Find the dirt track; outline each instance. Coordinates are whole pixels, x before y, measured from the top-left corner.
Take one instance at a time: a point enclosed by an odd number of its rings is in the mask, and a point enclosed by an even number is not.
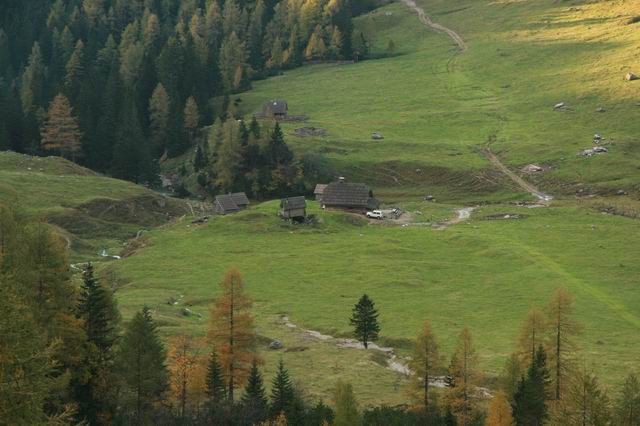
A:
[[[491,150],[488,145],[482,150],[488,160],[499,170],[508,177],[522,189],[538,198],[542,204],[554,199],[552,196],[544,193],[531,184],[527,182],[503,164],[500,160]],[[436,23],[426,14],[424,10],[415,3],[415,0],[400,0],[406,5],[417,13],[419,20],[426,26],[434,30],[446,33],[457,45],[461,53],[467,50],[467,45],[460,35],[454,31],[440,24]],[[443,228],[467,219],[473,209],[464,213],[467,217],[460,217],[444,223]]]
[[[416,4],[414,0],[400,0],[405,4],[416,12],[420,21],[425,25],[430,28],[434,30],[446,33],[457,45],[462,53],[467,49],[467,45],[460,35],[454,31],[440,24],[433,22],[431,18],[427,15],[423,9]]]
[[[552,200],[553,196],[543,193],[531,184],[527,182],[503,164],[495,154],[491,150],[488,146],[483,149],[484,154],[491,163],[520,187],[529,193],[537,197],[542,202],[546,202]]]

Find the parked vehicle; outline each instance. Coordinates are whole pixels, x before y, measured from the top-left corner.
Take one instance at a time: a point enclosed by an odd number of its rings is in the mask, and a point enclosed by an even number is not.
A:
[[[382,211],[378,210],[374,210],[366,213],[366,216],[369,218],[381,220],[384,217]]]

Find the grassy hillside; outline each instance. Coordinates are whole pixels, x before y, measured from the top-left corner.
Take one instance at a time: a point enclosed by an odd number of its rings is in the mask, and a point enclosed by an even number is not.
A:
[[[460,55],[448,36],[425,29],[405,5],[392,4],[357,19],[357,27],[372,40],[374,54],[383,55],[390,38],[398,48],[393,56],[351,65],[316,65],[295,70],[254,84],[254,91],[240,95],[245,113],[257,112],[266,99],[285,98],[292,114],[308,114],[309,122],[285,124],[288,133],[301,126],[327,128],[329,136],[286,139],[299,154],[316,153],[328,158],[335,170],[351,179],[368,181],[387,204],[398,202],[414,215],[413,222],[441,221],[453,217],[461,205],[479,205],[470,220],[439,231],[430,226],[371,225],[361,217],[310,207],[322,222],[312,227],[290,226],[276,218],[277,202],[267,202],[235,216],[214,218],[206,225],[196,225],[187,219],[150,231],[127,247],[131,256],[103,267],[100,272],[114,281],[125,320],[145,304],[152,308],[164,335],[204,335],[210,306],[224,271],[234,264],[243,272],[247,289],[253,298],[267,377],[281,356],[312,397],[326,397],[338,377],[353,382],[359,398],[365,403],[404,403],[406,379],[385,367],[385,359],[376,352],[339,348],[332,342],[321,342],[283,323],[282,314],[301,327],[343,337],[348,335],[350,308],[364,292],[372,296],[381,310],[382,342],[407,355],[423,320],[430,319],[447,355],[464,325],[471,328],[489,384],[513,348],[521,319],[532,305],[545,306],[554,289],[565,285],[576,298],[577,317],[586,327],[578,339],[583,357],[607,385],[617,384],[628,371],[638,367],[640,319],[639,265],[640,221],[639,183],[640,82],[623,82],[626,71],[640,70],[638,25],[625,24],[631,15],[640,15],[640,6],[631,0],[610,2],[534,0],[422,0],[418,3],[437,21],[461,33],[469,48]],[[36,159],[10,154],[0,154],[0,199],[9,200],[65,229],[77,254],[95,253],[98,248],[121,249],[123,240],[149,224],[159,224],[184,211],[184,205],[129,184],[105,178],[59,159]],[[548,167],[545,172],[527,178],[557,197],[548,207],[527,209],[507,202],[529,197],[491,166],[481,151],[488,144],[513,171],[533,162]],[[575,156],[590,145],[594,132],[613,140],[608,154],[587,158]],[[271,351],[266,348],[272,339],[284,340],[285,351]],[[424,194],[434,194],[439,203],[419,202]],[[570,109],[553,112],[553,104],[564,101]],[[385,140],[371,141],[373,131],[382,132]],[[623,188],[630,196],[606,196]],[[520,219],[490,220],[516,214]]]
[[[59,157],[35,157],[8,152],[0,152],[0,201],[13,205],[27,214],[36,216],[58,227],[69,240],[74,259],[92,258],[105,248],[110,254],[117,254],[121,250],[123,242],[132,237],[141,229],[146,230],[164,223],[169,219],[190,212],[185,202],[164,197],[135,184],[102,176]]]
[[[545,188],[569,193],[586,186],[605,192],[622,188],[637,190],[640,122],[640,82],[623,82],[626,71],[640,72],[636,45],[640,42],[639,24],[626,25],[631,16],[640,15],[640,4],[633,1],[601,2],[584,1],[560,2],[549,0],[508,1],[468,0],[423,0],[418,2],[435,20],[459,32],[470,47],[459,55],[449,37],[425,29],[404,5],[393,4],[358,19],[357,27],[373,39],[373,52],[382,53],[391,38],[399,48],[397,56],[345,66],[313,66],[288,72],[283,76],[256,83],[252,92],[242,96],[246,112],[258,111],[263,100],[286,97],[294,114],[309,114],[310,122],[289,124],[288,129],[309,125],[329,129],[327,138],[289,138],[300,152],[318,151],[331,158],[336,168],[345,174],[368,179],[394,193],[408,194],[424,185],[442,188],[445,197],[487,195],[502,187],[479,150],[488,142],[514,169],[535,162],[552,167],[540,180]],[[575,155],[590,145],[595,132],[614,141],[609,154],[587,159]],[[554,104],[565,101],[570,110],[565,112],[552,111]],[[369,135],[380,130],[386,139],[374,142]],[[605,113],[595,112],[598,107],[604,107]]]
[[[422,226],[401,227],[369,224],[361,218],[337,212],[318,213],[323,223],[312,228],[286,225],[275,216],[277,204],[273,201],[232,217],[218,217],[206,226],[195,226],[186,221],[149,234],[142,251],[112,266],[122,282],[117,294],[126,317],[145,303],[153,308],[168,334],[184,332],[203,335],[210,305],[218,290],[216,285],[228,267],[235,265],[243,272],[248,290],[255,300],[259,334],[272,339],[284,336],[295,341],[296,334],[277,322],[278,315],[287,314],[293,323],[336,336],[348,336],[350,308],[365,291],[378,303],[381,314],[383,342],[407,349],[424,319],[431,319],[446,352],[451,350],[458,332],[466,325],[471,329],[480,352],[481,366],[490,376],[498,373],[518,334],[520,321],[532,305],[544,306],[556,287],[566,286],[576,298],[578,319],[585,324],[586,332],[579,339],[586,361],[609,383],[616,383],[637,361],[640,342],[635,338],[640,330],[640,294],[637,290],[637,277],[640,272],[636,252],[627,248],[640,245],[640,223],[631,219],[602,214],[569,204],[540,210],[508,205],[478,208],[469,224],[459,224],[442,231]],[[268,351],[264,345],[261,352],[267,357],[267,371],[272,372],[278,356],[292,362],[293,375],[304,381],[305,387],[321,394],[329,389],[335,379],[334,363],[343,366],[355,357],[373,369],[383,380],[382,392],[357,370],[340,370],[340,374],[355,382],[356,389],[366,402],[383,401],[391,403],[402,401],[403,395],[393,390],[393,373],[371,362],[371,355],[345,349],[338,351],[330,344],[315,343],[303,354]],[[519,214],[523,220],[487,220],[490,215]],[[454,214],[440,206],[435,214],[436,218]],[[312,374],[300,357],[314,363]],[[183,317],[185,305],[197,315]],[[166,303],[171,297],[181,300],[175,307]],[[424,216],[431,216],[428,205],[423,205]],[[306,383],[307,374],[313,375],[313,385]]]

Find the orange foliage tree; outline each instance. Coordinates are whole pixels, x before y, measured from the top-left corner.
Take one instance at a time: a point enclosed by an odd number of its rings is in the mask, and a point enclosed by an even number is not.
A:
[[[228,390],[227,396],[232,402],[234,397],[234,389],[244,385],[250,373],[252,360],[257,357],[255,353],[256,339],[251,312],[252,302],[243,290],[241,273],[236,269],[232,267],[226,273],[220,285],[221,289],[221,294],[216,300],[211,313],[211,321],[208,336],[209,342],[217,351]]]
[[[169,368],[171,375],[171,393],[172,397],[179,407],[180,414],[183,418],[186,415],[187,405],[197,405],[203,397],[204,391],[204,367],[203,358],[200,354],[202,348],[193,339],[187,336],[181,335],[172,339],[169,351]]]

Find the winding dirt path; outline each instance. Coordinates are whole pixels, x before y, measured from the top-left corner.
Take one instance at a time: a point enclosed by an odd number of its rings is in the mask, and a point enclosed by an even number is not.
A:
[[[500,160],[491,150],[487,145],[483,150],[484,154],[493,165],[522,189],[538,198],[542,205],[554,198],[550,195],[546,194],[538,189],[533,185],[527,182],[503,164]],[[442,32],[446,34],[455,42],[459,49],[459,54],[467,50],[467,45],[460,35],[453,30],[435,22],[426,14],[424,10],[416,4],[415,0],[400,0],[406,5],[417,13],[419,20],[426,26],[434,30]],[[458,218],[442,223],[439,229],[443,229],[449,226],[462,221],[468,218],[473,208],[469,209],[458,210],[459,214]]]
[[[522,189],[538,198],[541,203],[544,203],[552,200],[553,196],[544,193],[531,184],[527,182],[503,164],[500,160],[491,150],[489,146],[486,146],[483,150],[483,152],[489,161],[499,170],[508,177]]]
[[[436,31],[445,33],[455,42],[459,49],[461,53],[467,50],[467,46],[464,40],[459,34],[452,30],[442,25],[435,22],[426,14],[424,10],[416,4],[415,0],[401,0],[403,3],[416,12],[420,21],[426,26]]]

